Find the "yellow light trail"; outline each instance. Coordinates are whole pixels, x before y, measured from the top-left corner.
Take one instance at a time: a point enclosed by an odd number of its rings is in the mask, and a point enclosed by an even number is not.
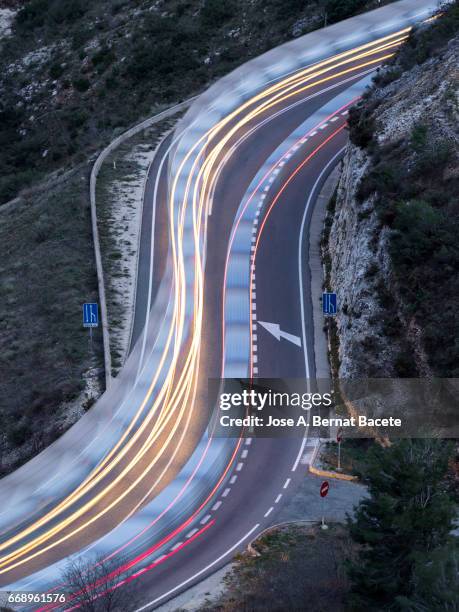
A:
[[[204,268],[200,250],[203,221],[206,229],[207,213],[210,201],[206,194],[212,193],[216,178],[220,174],[221,162],[214,168],[221,153],[234,135],[251,121],[280,103],[313,87],[382,61],[394,54],[387,54],[314,81],[318,77],[338,67],[394,48],[404,40],[410,28],[401,31],[333,57],[295,73],[264,90],[244,103],[219,122],[198,140],[183,159],[174,178],[168,202],[172,258],[174,266],[174,305],[172,322],[159,365],[143,401],[126,430],[110,452],[77,488],[48,513],[14,536],[0,544],[0,550],[7,549],[58,516],[108,476],[140,439],[162,405],[163,409],[136,454],[107,486],[74,512],[43,533],[4,556],[0,561],[0,573],[5,573],[41,555],[77,534],[100,518],[119,503],[148,475],[164,453],[179,427],[186,411],[185,424],[181,437],[183,441],[193,412],[198,381],[204,292]],[[191,343],[183,366],[176,381],[178,361],[181,352],[185,321],[186,295],[186,279],[183,246],[186,213],[191,190],[192,201],[193,236],[195,252],[193,294],[194,298]],[[36,551],[32,551],[55,536],[93,508],[128,475],[164,432],[175,416],[171,428],[158,452],[144,471],[129,484],[115,500],[73,530]],[[186,163],[206,139],[207,143],[198,154],[187,177],[185,192],[179,207],[178,222],[175,228],[175,205],[178,182]],[[266,98],[266,100],[237,122],[209,153],[199,170],[192,189],[193,178],[202,156],[212,142],[239,114]],[[132,436],[128,439],[149,401],[168,357],[172,345],[173,351],[167,376],[146,416]],[[128,517],[140,506],[140,501],[129,512]],[[161,480],[161,475],[149,491]],[[178,443],[172,458],[180,447]],[[204,231],[203,239],[205,246],[206,236]]]

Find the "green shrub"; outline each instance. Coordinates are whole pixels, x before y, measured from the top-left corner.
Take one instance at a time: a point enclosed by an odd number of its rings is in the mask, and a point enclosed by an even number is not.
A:
[[[206,28],[213,28],[220,27],[235,15],[236,9],[235,3],[231,0],[226,0],[223,2],[220,0],[206,0],[200,14],[202,25]]]
[[[53,3],[53,0],[32,0],[25,4],[18,13],[16,19],[17,24],[26,28],[33,29],[33,28],[43,26],[50,8]]]
[[[8,437],[11,444],[16,447],[21,446],[29,439],[32,433],[32,429],[30,423],[24,422],[20,422],[13,427],[12,427],[8,433]]]
[[[325,0],[325,9],[327,13],[327,20],[330,24],[347,18],[362,10],[365,6],[367,0]]]
[[[367,148],[372,142],[375,131],[375,121],[370,109],[364,108],[362,104],[358,104],[350,109],[348,120],[350,138],[352,143],[361,148]]]
[[[108,68],[113,62],[116,58],[114,51],[108,47],[103,47],[93,55],[91,59],[92,64],[97,67],[99,72],[102,72]]]
[[[87,91],[90,87],[90,81],[85,77],[78,77],[73,80],[73,85],[76,90],[83,93]]]
[[[24,5],[17,15],[17,22],[19,26],[28,29],[32,29],[42,27],[46,24],[51,25],[56,24],[71,23],[81,18],[87,10],[88,7],[84,0],[32,0]]]
[[[65,71],[65,69],[60,62],[55,62],[50,66],[49,73],[51,79],[56,80],[60,78]]]

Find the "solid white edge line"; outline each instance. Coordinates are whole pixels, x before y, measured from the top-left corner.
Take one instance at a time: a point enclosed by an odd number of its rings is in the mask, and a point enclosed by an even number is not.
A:
[[[301,312],[302,334],[305,365],[306,380],[309,380],[310,374],[307,351],[305,321],[305,308],[304,301],[302,253],[303,251],[303,242],[304,228],[309,207],[313,199],[318,185],[326,173],[329,172],[330,167],[336,164],[336,160],[342,155],[346,147],[344,146],[333,156],[322,170],[315,182],[310,192],[304,211],[300,228],[299,240],[298,261],[300,292],[300,304]],[[308,437],[304,437],[298,454],[291,471],[295,472],[301,459]]]
[[[297,468],[303,453],[303,452],[307,439],[308,438],[304,437],[298,454],[295,461],[293,466],[291,470],[293,472],[295,472]]]
[[[304,290],[303,285],[303,242],[304,228],[308,211],[315,194],[317,187],[323,178],[324,175],[330,171],[330,167],[337,163],[337,161],[344,151],[346,147],[342,147],[329,161],[322,170],[315,182],[310,192],[304,211],[300,228],[299,239],[298,262],[300,293],[300,302],[301,314],[303,347],[304,353],[306,379],[310,379],[310,373],[307,355],[305,320]]]
[[[201,570],[172,589],[141,607],[136,609],[135,612],[142,612],[175,592],[194,580],[217,564],[223,559],[230,554],[243,543],[246,539],[252,535],[252,533],[258,529],[260,525],[257,523],[239,541],[216,559]]]

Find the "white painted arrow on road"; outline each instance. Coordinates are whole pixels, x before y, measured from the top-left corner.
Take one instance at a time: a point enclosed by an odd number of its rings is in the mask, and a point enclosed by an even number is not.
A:
[[[301,341],[300,337],[288,333],[281,330],[279,324],[260,321],[257,322],[263,327],[270,333],[278,340],[283,338],[292,343],[300,347],[301,347]]]

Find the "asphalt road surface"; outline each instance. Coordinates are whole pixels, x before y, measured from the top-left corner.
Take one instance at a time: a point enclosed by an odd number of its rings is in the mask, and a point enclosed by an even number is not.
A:
[[[152,609],[220,567],[268,525],[302,479],[315,443],[305,437],[279,439],[243,437],[225,440],[214,438],[209,428],[209,411],[216,397],[207,397],[207,380],[225,375],[314,379],[315,363],[311,289],[307,253],[310,215],[321,186],[342,155],[346,142],[346,112],[359,96],[369,74],[394,53],[407,34],[388,7],[375,16],[365,15],[365,23],[381,25],[382,15],[393,32],[382,35],[370,29],[366,40],[339,52],[330,42],[320,61],[291,70],[286,63],[284,73],[257,85],[243,101],[225,111],[216,103],[199,111],[184,132],[181,126],[162,143],[150,169],[144,201],[135,314],[130,357],[119,379],[101,401],[110,404],[98,422],[102,432],[88,460],[91,427],[81,424],[88,439],[79,434],[76,450],[53,489],[36,504],[22,499],[14,518],[5,511],[1,522],[0,583],[15,589],[46,590],[56,585],[66,557],[83,549],[105,555],[123,552],[123,567],[136,579],[144,601],[139,609]],[[199,133],[201,117],[213,116],[218,109],[219,118]],[[290,337],[276,338],[262,322],[277,326]],[[29,500],[34,503],[41,487],[32,485]],[[412,9],[413,1],[405,0],[399,4]]]

